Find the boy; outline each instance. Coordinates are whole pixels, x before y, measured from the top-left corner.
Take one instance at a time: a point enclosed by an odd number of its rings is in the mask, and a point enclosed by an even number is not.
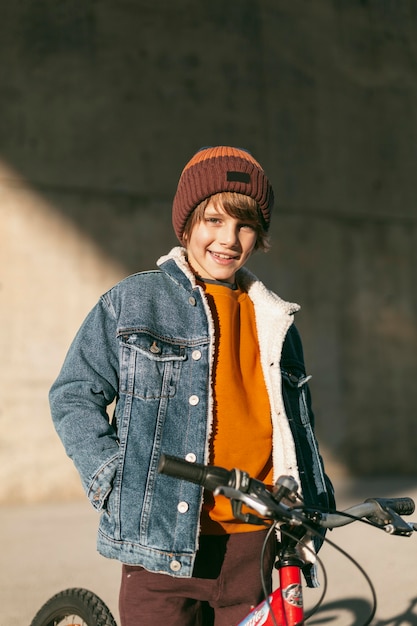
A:
[[[305,500],[326,507],[333,496],[318,453],[300,339],[292,320],[299,306],[282,301],[243,266],[255,249],[266,250],[273,199],[272,187],[260,164],[245,150],[224,146],[200,149],[183,170],[174,199],[172,215],[174,231],[182,245],[157,261],[159,269],[130,276],[103,295],[80,329],[70,349],[61,372],[50,393],[52,415],[57,430],[78,471],[92,504],[102,512],[98,538],[99,553],[123,562],[120,602],[121,626],[150,626],[160,622],[172,626],[230,626],[238,623],[262,598],[259,562],[265,531],[262,527],[245,525],[233,518],[229,502],[190,483],[163,476],[156,471],[161,452],[192,461],[242,469],[269,485],[281,474],[291,474],[300,482]],[[275,555],[274,540],[270,540],[263,568],[270,579]],[[117,398],[114,420],[110,424],[105,407]]]

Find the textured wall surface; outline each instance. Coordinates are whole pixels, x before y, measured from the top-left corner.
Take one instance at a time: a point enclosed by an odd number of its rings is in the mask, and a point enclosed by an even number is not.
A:
[[[249,148],[263,164],[273,184],[277,201],[272,230],[273,249],[266,255],[255,256],[251,264],[261,278],[284,298],[303,305],[296,319],[303,336],[322,451],[332,470],[364,474],[416,474],[417,407],[417,213],[416,209],[417,133],[417,6],[413,1],[247,0],[216,0],[206,3],[133,0],[6,2],[2,1],[0,97],[0,299],[1,323],[0,501],[70,498],[80,492],[78,479],[50,423],[47,393],[76,329],[102,292],[128,273],[153,267],[157,258],[176,243],[170,223],[170,205],[182,166],[201,145],[230,144]]]

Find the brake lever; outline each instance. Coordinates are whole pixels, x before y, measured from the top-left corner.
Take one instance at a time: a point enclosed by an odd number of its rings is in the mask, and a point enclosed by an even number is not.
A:
[[[224,486],[215,488],[214,495],[223,495],[231,500],[233,511],[236,516],[236,512],[241,515],[240,520],[245,521],[253,518],[259,520],[256,516],[251,516],[251,514],[241,514],[242,503],[255,511],[261,516],[267,518],[276,520],[277,518],[299,524],[298,520],[294,520],[291,510],[287,509],[284,505],[274,502],[271,496],[268,500],[260,498],[260,494],[251,494],[245,493],[232,487]],[[263,523],[262,519],[261,521],[251,521],[248,523]]]
[[[406,522],[402,518],[402,517],[389,507],[382,507],[377,498],[370,498],[365,501],[377,504],[377,511],[375,515],[369,518],[370,521],[382,527],[387,533],[402,536],[411,536],[414,530],[413,525]]]
[[[389,533],[394,535],[407,536],[411,536],[413,533],[413,526],[407,522],[406,522],[395,512],[389,508],[387,508],[387,512],[391,515],[391,522],[385,526],[385,530]]]
[[[243,514],[242,507],[243,503],[234,499],[230,501],[233,514],[234,518],[246,523],[255,525],[259,525],[268,526],[268,525],[264,519],[248,512]]]

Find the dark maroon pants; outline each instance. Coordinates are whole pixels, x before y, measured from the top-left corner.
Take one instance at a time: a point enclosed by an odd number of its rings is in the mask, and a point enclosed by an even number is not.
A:
[[[236,626],[263,598],[260,557],[262,546],[266,536],[266,530],[222,536],[204,536],[200,538],[200,546],[197,556],[192,578],[176,578],[168,575],[151,573],[140,567],[123,565],[119,607],[122,626],[204,626]],[[276,550],[275,533],[273,533],[265,553],[265,558],[262,566],[266,580],[270,585]]]

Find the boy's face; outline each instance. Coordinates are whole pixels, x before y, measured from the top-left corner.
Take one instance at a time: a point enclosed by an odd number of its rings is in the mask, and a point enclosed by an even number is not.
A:
[[[257,235],[253,226],[231,216],[227,214],[221,206],[216,206],[211,199],[206,207],[203,219],[195,224],[186,243],[189,264],[197,275],[204,279],[216,280],[233,283],[235,279],[235,274],[246,262],[254,249]]]

